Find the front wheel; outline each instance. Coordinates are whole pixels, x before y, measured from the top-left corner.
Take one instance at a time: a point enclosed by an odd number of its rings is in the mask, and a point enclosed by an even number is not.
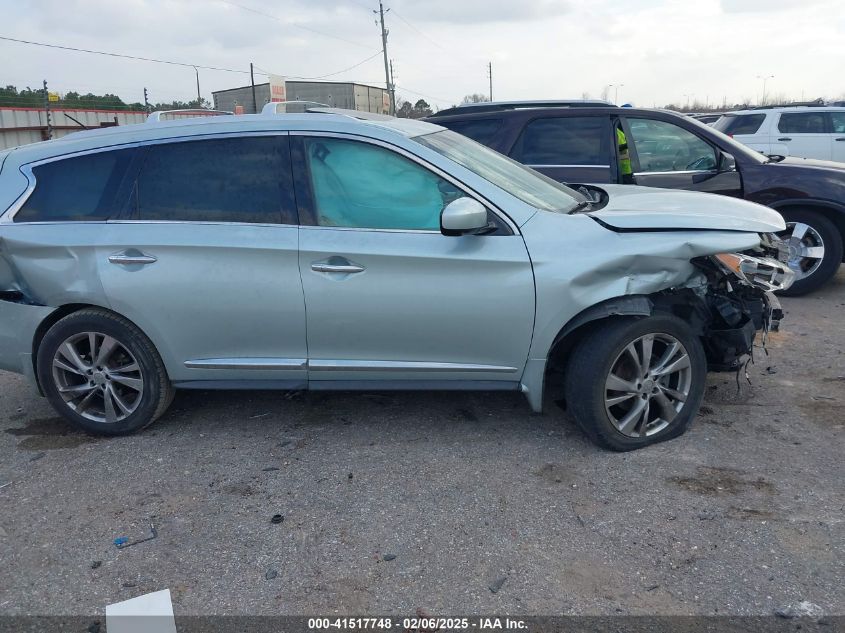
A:
[[[160,357],[150,340],[132,323],[116,314],[100,309],[84,309],[62,318],[47,331],[38,348],[37,367],[39,382],[47,398],[56,411],[71,422],[89,432],[106,435],[127,434],[147,426],[163,413],[173,399],[173,390]]]
[[[787,296],[800,296],[816,290],[832,278],[839,268],[843,258],[843,239],[837,227],[828,217],[813,211],[795,210],[782,213],[787,225],[787,230],[778,234],[787,244],[789,251],[789,267],[795,272],[795,280],[790,288],[778,293]]]
[[[576,346],[568,363],[565,386],[567,407],[579,425],[593,442],[606,448],[619,451],[631,450],[676,437],[684,433],[699,408],[705,387],[706,359],[701,342],[684,321],[670,314],[637,319],[617,319],[596,325]]]

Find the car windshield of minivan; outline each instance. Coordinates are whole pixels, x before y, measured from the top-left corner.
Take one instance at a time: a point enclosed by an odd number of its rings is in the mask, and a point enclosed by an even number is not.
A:
[[[570,213],[580,208],[585,200],[581,194],[470,139],[449,130],[445,130],[415,137],[413,140],[452,160],[524,202],[541,210],[562,213]]]

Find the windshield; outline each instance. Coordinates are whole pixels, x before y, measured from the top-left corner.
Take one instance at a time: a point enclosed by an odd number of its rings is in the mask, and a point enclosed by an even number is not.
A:
[[[567,213],[576,209],[584,199],[579,193],[472,140],[449,130],[445,130],[416,137],[412,139],[466,168],[529,205],[547,211]]]

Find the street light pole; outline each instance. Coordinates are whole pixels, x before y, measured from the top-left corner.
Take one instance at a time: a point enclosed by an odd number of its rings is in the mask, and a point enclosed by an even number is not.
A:
[[[757,76],[758,79],[762,79],[763,83],[761,101],[760,105],[766,105],[766,84],[768,79],[774,78],[774,75],[767,76]]]
[[[198,70],[196,66],[193,66],[195,70],[196,75],[197,95],[197,107],[200,108],[202,101],[200,87],[200,83]]]

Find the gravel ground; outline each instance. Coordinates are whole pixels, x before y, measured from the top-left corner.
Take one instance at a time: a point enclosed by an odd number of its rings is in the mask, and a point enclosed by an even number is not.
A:
[[[685,437],[627,455],[604,452],[589,444],[550,396],[545,415],[533,415],[518,394],[181,392],[166,416],[138,436],[113,439],[93,438],[71,429],[18,377],[0,372],[0,487],[0,555],[0,614],[103,614],[104,605],[170,587],[176,614],[411,614],[419,607],[434,613],[609,614],[771,614],[780,607],[808,600],[827,614],[845,614],[845,558],[843,441],[845,393],[845,358],[842,351],[845,269],[832,285],[810,297],[783,300],[788,319],[750,370],[753,387],[738,388],[734,375],[712,375],[701,414]],[[153,521],[159,538],[120,551],[111,543],[115,537],[143,538]]]

